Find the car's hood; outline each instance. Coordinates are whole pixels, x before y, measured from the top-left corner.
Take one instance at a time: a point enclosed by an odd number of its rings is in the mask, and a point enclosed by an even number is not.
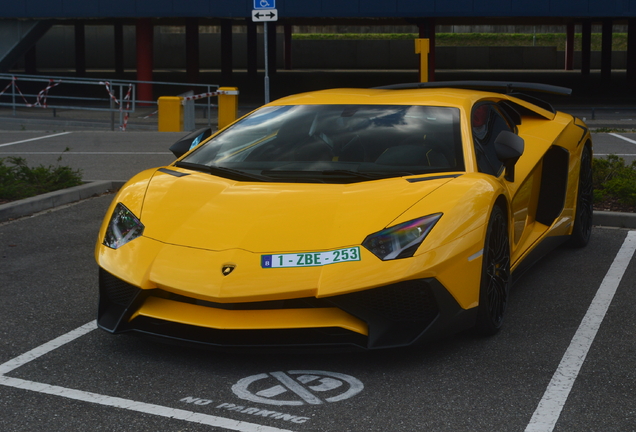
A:
[[[415,203],[448,181],[450,178],[438,178],[425,181],[410,182],[403,178],[396,178],[349,184],[313,184],[239,182],[196,172],[180,176],[172,175],[158,170],[150,181],[144,201],[141,219],[145,226],[144,236],[166,243],[218,251],[232,249],[241,249],[256,253],[270,252],[319,251],[360,244],[366,236],[384,228]]]

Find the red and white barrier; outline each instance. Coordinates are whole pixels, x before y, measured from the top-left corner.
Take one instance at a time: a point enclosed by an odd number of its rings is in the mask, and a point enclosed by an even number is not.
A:
[[[34,104],[30,104],[19,88],[17,84],[17,78],[13,76],[11,82],[0,92],[0,96],[3,94],[13,85],[20,95],[24,101],[26,107],[38,107],[47,108],[47,104],[46,104],[48,93],[51,88],[55,87],[60,84],[63,80],[54,81],[53,79],[49,79],[49,85],[44,89],[39,92],[36,98],[36,102]]]
[[[43,90],[38,93],[36,105],[39,105],[45,108],[47,107],[46,102],[48,94],[48,91],[52,88],[57,86],[62,82],[61,80],[55,81],[51,79],[49,79],[49,85]]]
[[[14,77],[14,79],[10,81],[8,85],[0,92],[0,96],[1,96],[5,93],[7,89],[9,89],[13,83],[15,79]]]
[[[203,98],[214,97],[221,95],[239,95],[239,90],[231,91],[218,90],[214,92],[208,92],[200,94],[189,96],[183,97],[182,104],[184,104],[184,106],[187,101],[195,100]]]
[[[152,113],[145,116],[139,118],[146,119],[147,119],[157,114],[158,114],[158,110],[157,110],[153,112]]]
[[[129,84],[129,88],[124,100],[127,101],[126,106],[126,112],[124,116],[124,120],[122,125],[120,127],[121,130],[125,132],[127,125],[129,117],[130,102],[131,98],[132,90],[133,89],[132,84]],[[120,104],[120,112],[122,108]]]
[[[128,91],[126,95],[123,99],[123,101],[127,101],[126,106],[126,111],[124,115],[123,122],[120,126],[120,130],[124,131],[126,130],[129,117],[129,112],[131,96],[133,87],[131,83],[129,86]],[[119,106],[120,114],[123,110],[122,103],[118,100],[111,90],[111,86],[110,82],[106,81],[100,81],[100,84],[105,85],[105,86],[110,98]]]

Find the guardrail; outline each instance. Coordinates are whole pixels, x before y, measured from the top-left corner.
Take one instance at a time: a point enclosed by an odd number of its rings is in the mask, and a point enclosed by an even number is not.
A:
[[[54,114],[56,109],[64,109],[88,111],[102,111],[111,113],[111,130],[115,130],[115,115],[119,113],[119,130],[126,131],[129,115],[133,113],[138,105],[157,105],[157,101],[137,100],[137,86],[141,84],[195,89],[199,89],[201,93],[214,94],[220,86],[212,84],[193,84],[155,81],[116,80],[85,78],[75,78],[55,76],[50,76],[10,74],[2,73],[0,79],[0,106],[11,106],[15,117],[17,108],[33,108],[52,109]],[[209,126],[211,124],[211,112],[214,105],[207,96],[207,103],[196,105],[205,109]],[[27,91],[22,91],[20,86],[28,87]],[[34,89],[41,89],[36,94]],[[60,94],[60,90],[64,90],[64,94]]]

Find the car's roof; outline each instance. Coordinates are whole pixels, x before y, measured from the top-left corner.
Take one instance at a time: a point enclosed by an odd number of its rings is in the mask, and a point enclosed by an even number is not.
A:
[[[307,104],[384,104],[407,105],[429,105],[462,107],[489,96],[502,96],[498,94],[471,90],[450,88],[430,89],[416,89],[398,90],[376,89],[344,88],[336,88],[338,89],[321,90],[293,95],[274,101],[272,105]]]
[[[334,104],[411,105],[445,106],[463,108],[468,111],[477,102],[484,99],[507,100],[524,107],[548,119],[554,118],[554,113],[531,103],[502,93],[448,87],[444,88],[394,89],[377,89],[341,88],[315,91],[288,96],[274,101],[268,105],[319,105]]]

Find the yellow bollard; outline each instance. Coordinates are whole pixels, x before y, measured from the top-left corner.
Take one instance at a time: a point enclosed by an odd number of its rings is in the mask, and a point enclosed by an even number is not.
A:
[[[430,43],[429,39],[421,38],[415,38],[415,53],[420,55],[420,82],[428,82],[428,57],[430,50]]]
[[[177,97],[166,96],[158,98],[158,132],[178,132],[183,131],[183,114],[184,110],[182,102],[183,97]]]
[[[218,129],[220,130],[237,119],[238,115],[238,96],[239,92],[237,87],[222,87],[218,89]]]

